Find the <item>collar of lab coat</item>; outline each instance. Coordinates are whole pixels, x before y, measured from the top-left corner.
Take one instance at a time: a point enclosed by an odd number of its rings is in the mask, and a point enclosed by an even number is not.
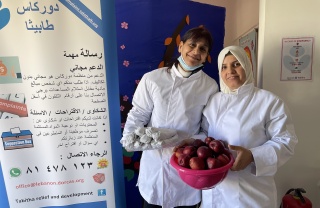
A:
[[[221,92],[226,96],[237,96],[237,98],[241,99],[246,96],[250,94],[252,94],[252,93],[254,89],[254,83],[250,83],[250,84],[243,85],[237,89],[237,93],[235,94]]]
[[[198,79],[200,78],[202,73],[204,72],[201,70],[196,73],[191,75],[191,76],[186,78],[182,76],[175,65],[172,66],[171,75],[173,78],[174,80],[177,76],[178,77],[182,79],[187,79],[191,81],[192,80]]]

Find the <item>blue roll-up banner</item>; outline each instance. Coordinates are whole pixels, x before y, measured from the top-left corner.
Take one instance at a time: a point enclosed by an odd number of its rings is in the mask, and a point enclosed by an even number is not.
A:
[[[8,0],[0,0],[0,114],[0,200],[0,208],[53,207],[84,208],[101,208],[126,207],[124,185],[122,150],[119,141],[121,137],[121,127],[120,123],[117,57],[115,25],[115,9],[114,0],[103,0],[99,1],[85,0],[16,1]]]

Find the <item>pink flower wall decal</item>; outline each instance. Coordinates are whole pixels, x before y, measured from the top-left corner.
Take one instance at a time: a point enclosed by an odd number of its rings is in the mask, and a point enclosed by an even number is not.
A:
[[[126,22],[122,22],[121,24],[121,28],[128,29],[128,23]]]
[[[125,45],[121,45],[120,47],[123,51],[125,49]]]
[[[123,101],[128,101],[128,97],[129,98],[126,94],[124,97],[123,95]]]
[[[125,107],[121,105],[120,107],[120,111],[122,111],[126,108]]]
[[[128,67],[130,63],[128,62],[130,61],[124,60],[123,63],[124,66]]]

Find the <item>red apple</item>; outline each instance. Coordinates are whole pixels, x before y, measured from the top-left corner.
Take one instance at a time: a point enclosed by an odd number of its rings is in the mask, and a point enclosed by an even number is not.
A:
[[[174,153],[177,158],[179,157],[179,155],[183,154],[183,152],[184,148],[182,147],[178,148],[174,151],[176,152]]]
[[[205,146],[207,144],[205,142],[200,139],[195,139],[192,144],[194,146],[197,148],[201,146]]]
[[[206,137],[204,141],[208,146],[209,144],[212,140],[216,140],[212,137]]]
[[[206,169],[205,168],[205,164],[204,160],[198,157],[192,157],[189,161],[189,165],[191,169],[200,170]]]
[[[183,152],[183,154],[188,155],[191,157],[195,155],[196,153],[196,147],[195,147],[191,145],[187,145],[189,146],[185,146]]]
[[[221,140],[219,140],[223,145],[225,149],[227,147],[227,143],[225,141]]]
[[[223,166],[229,163],[230,160],[226,154],[223,153],[221,154],[216,158],[220,161],[221,161],[222,165]]]
[[[209,143],[209,147],[215,152],[217,153],[221,153],[223,152],[225,148],[222,142],[218,140],[214,140]]]
[[[208,157],[207,160],[206,159],[208,169],[212,169],[221,167],[222,166],[221,161],[216,158],[212,157]]]
[[[188,155],[182,154],[177,157],[178,159],[177,161],[180,166],[184,167],[189,168],[189,166],[190,156]]]
[[[213,155],[213,153],[211,149],[207,146],[200,146],[197,150],[197,156],[202,159],[205,159]]]

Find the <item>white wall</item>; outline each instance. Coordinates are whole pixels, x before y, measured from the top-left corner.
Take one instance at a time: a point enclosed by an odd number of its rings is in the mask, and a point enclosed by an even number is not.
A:
[[[317,184],[320,179],[320,120],[320,112],[319,108],[320,104],[320,58],[320,48],[317,44],[319,43],[320,33],[319,21],[320,15],[319,11],[320,5],[320,0],[314,0],[303,1],[299,0],[260,0],[260,5],[261,21],[259,25],[265,25],[259,29],[259,53],[261,52],[258,62],[262,71],[262,87],[277,94],[285,100],[291,111],[293,118],[299,143],[296,147],[295,155],[285,166],[281,168],[276,176],[276,180],[278,187],[278,195],[281,196],[290,188],[303,188],[307,191],[306,196],[312,201],[315,208],[320,208],[320,191]],[[309,37],[311,36],[315,38],[315,48],[313,58],[313,77],[311,81],[280,81],[281,57],[281,41],[283,37]]]
[[[253,29],[258,27],[259,19],[259,0],[202,0],[193,0],[193,1],[217,6],[226,7],[225,33],[224,46],[235,45],[239,45],[239,38],[247,33]]]

